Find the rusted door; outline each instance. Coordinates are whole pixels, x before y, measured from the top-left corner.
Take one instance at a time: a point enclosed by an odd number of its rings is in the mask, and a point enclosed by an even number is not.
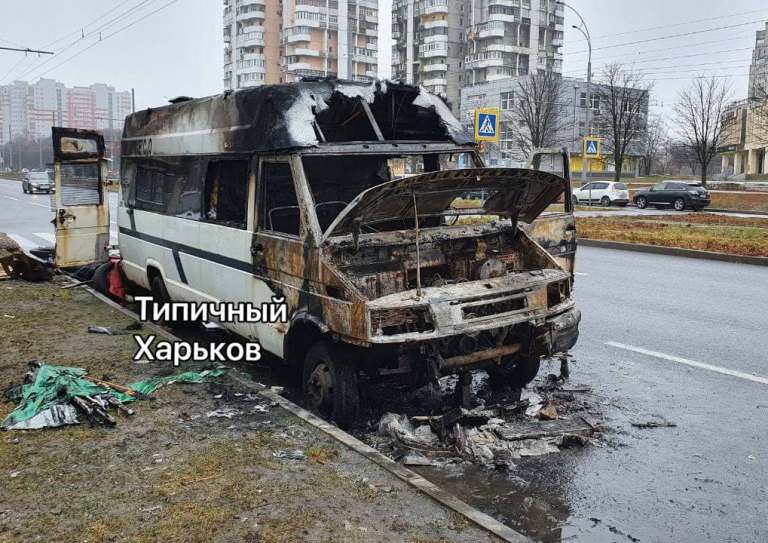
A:
[[[550,171],[559,175],[563,178],[563,211],[549,211],[539,216],[526,230],[533,239],[546,250],[562,267],[573,275],[575,268],[575,258],[577,245],[576,226],[572,197],[569,157],[567,150],[540,150],[533,153],[529,167],[539,170]]]
[[[54,220],[56,241],[55,265],[62,268],[73,267],[106,260],[109,241],[109,213],[108,198],[105,190],[106,170],[104,136],[94,131],[54,127],[52,131],[54,152],[55,214]]]

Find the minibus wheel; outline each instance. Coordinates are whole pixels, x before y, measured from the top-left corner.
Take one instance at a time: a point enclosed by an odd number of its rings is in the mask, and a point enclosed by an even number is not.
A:
[[[108,274],[112,264],[108,262],[100,265],[94,272],[92,279],[92,287],[98,292],[106,296],[110,296],[109,291],[109,281]]]
[[[162,278],[159,274],[154,276],[151,282],[151,291],[154,302],[160,304],[166,304],[171,302],[170,298]]]
[[[322,416],[330,418],[343,428],[348,428],[357,421],[359,409],[359,391],[357,369],[354,363],[341,356],[340,349],[328,341],[322,341],[315,344],[308,352],[304,361],[303,374],[303,396],[308,407]]]
[[[540,358],[537,356],[525,356],[518,358],[516,362],[510,362],[504,363],[500,366],[493,366],[488,369],[491,388],[498,391],[507,387],[513,389],[522,389],[534,379],[538,373],[540,366]]]

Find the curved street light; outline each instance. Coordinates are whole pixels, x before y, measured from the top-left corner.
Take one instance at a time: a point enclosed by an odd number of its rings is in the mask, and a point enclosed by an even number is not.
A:
[[[571,10],[580,20],[580,26],[572,25],[572,27],[580,32],[586,38],[588,45],[587,89],[586,92],[586,121],[585,126],[589,134],[592,135],[591,120],[591,90],[592,68],[592,47],[591,36],[588,28],[581,14],[574,8],[565,2],[560,0],[554,2]],[[586,146],[582,140],[582,179],[585,184],[588,182]],[[591,194],[590,196],[590,204],[591,202]]]

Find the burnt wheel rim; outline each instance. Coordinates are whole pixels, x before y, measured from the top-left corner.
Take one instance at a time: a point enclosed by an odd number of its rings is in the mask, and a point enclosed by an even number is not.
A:
[[[334,386],[332,373],[329,366],[324,362],[319,362],[316,366],[308,378],[305,391],[307,400],[314,409],[321,411],[327,411],[332,407],[333,403]]]

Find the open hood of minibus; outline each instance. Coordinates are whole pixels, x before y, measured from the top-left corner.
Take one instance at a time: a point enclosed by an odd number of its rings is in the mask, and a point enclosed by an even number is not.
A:
[[[555,174],[529,169],[499,168],[478,168],[432,172],[387,182],[368,189],[357,196],[336,218],[326,231],[325,237],[348,235],[353,233],[356,227],[369,226],[375,229],[377,224],[400,219],[408,220],[414,217],[414,196],[420,217],[439,216],[457,209],[454,203],[459,199],[476,199],[478,194],[484,195],[474,212],[491,215],[501,215],[529,223],[534,220],[563,193],[567,181]]]

